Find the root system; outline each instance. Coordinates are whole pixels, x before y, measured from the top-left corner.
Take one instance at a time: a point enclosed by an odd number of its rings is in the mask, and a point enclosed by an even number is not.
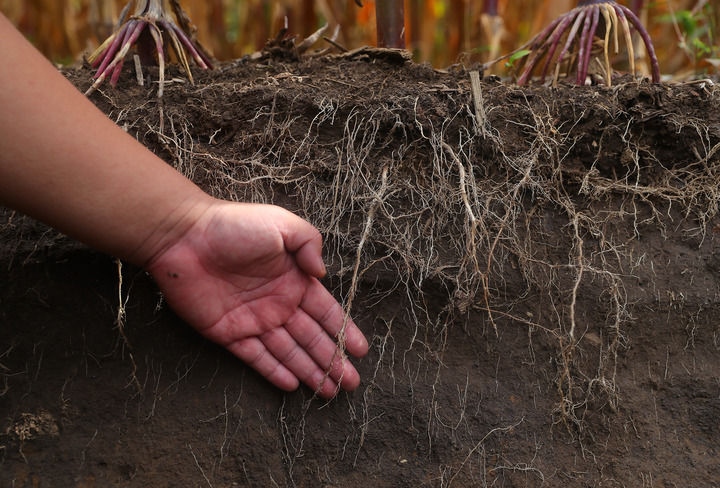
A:
[[[163,100],[129,82],[116,91],[99,91],[91,97],[109,116],[209,192],[224,199],[282,204],[311,221],[325,237],[330,287],[369,336],[372,352],[362,366],[365,383],[360,392],[317,410],[299,394],[281,403],[276,422],[286,485],[351,480],[354,472],[368,472],[392,456],[387,478],[441,486],[486,486],[504,479],[534,487],[574,468],[540,452],[554,437],[569,447],[552,447],[555,454],[571,449],[596,471],[577,480],[622,479],[622,470],[610,467],[602,446],[635,445],[650,427],[639,420],[641,407],[629,402],[628,392],[639,388],[636,375],[655,369],[655,363],[633,364],[633,352],[648,347],[644,339],[658,320],[678,320],[680,333],[702,330],[710,337],[720,283],[709,267],[694,270],[693,284],[701,283],[708,296],[683,290],[689,276],[675,276],[677,254],[715,256],[720,190],[720,126],[705,115],[720,112],[720,96],[712,80],[687,85],[660,85],[626,79],[609,88],[547,87],[518,88],[492,79],[471,82],[470,72],[443,73],[388,55],[357,51],[295,63],[240,61],[211,73],[197,73],[197,84],[166,85]],[[324,416],[322,408],[331,408],[344,426],[338,435],[309,433]],[[198,442],[189,451],[208,484],[223,470],[204,464]],[[231,443],[226,436],[219,451],[227,467]],[[382,442],[387,429],[406,444]],[[222,425],[227,436],[229,415],[226,395]],[[401,475],[409,465],[415,466],[409,479]],[[268,481],[266,472],[248,478]],[[265,414],[259,428],[274,421]],[[88,77],[78,72],[80,88]]]

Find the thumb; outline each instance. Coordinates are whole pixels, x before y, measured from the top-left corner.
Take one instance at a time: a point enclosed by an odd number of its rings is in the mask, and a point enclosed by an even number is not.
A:
[[[310,223],[292,213],[288,212],[288,217],[281,229],[286,250],[290,253],[294,254],[298,266],[304,271],[310,275],[321,279],[326,273],[326,268],[322,258],[322,237],[319,231]]]

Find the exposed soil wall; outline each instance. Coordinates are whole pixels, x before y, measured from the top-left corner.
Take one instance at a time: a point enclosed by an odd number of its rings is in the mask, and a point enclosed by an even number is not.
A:
[[[242,60],[196,76],[194,87],[178,72],[159,101],[152,85],[136,87],[129,71],[118,89],[104,88],[91,98],[111,118],[208,191],[222,198],[278,203],[311,220],[324,234],[330,275],[326,283],[371,340],[371,353],[358,363],[364,381],[359,390],[324,404],[308,391],[281,394],[223,350],[206,342],[173,316],[145,273],[89,250],[20,215],[4,210],[0,227],[0,486],[510,486],[712,486],[720,476],[717,458],[720,435],[720,220],[717,214],[720,174],[720,93],[712,81],[661,86],[622,78],[614,87],[519,87],[485,78],[474,95],[467,71],[447,73],[408,63],[398,54],[368,50],[298,62],[278,59]],[[81,90],[90,85],[91,72],[81,69],[66,74]]]

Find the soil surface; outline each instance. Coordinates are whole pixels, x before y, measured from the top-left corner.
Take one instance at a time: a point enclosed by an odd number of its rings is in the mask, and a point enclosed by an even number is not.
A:
[[[408,62],[400,52],[361,50],[341,55],[295,60],[279,51],[272,57],[239,60],[209,72],[196,71],[194,85],[171,66],[162,100],[156,97],[156,69],[141,87],[128,66],[117,89],[104,86],[90,97],[109,117],[212,194],[229,199],[277,203],[311,220],[323,232],[329,273],[325,284],[347,307],[372,344],[369,356],[356,362],[364,380],[359,390],[327,403],[313,398],[311,391],[279,392],[223,349],[205,341],[172,314],[146,273],[86,248],[28,218],[5,209],[0,215],[0,487],[211,486],[406,487],[427,486],[641,486],[645,487],[718,486],[720,478],[720,221],[720,90],[710,81],[670,85],[620,78],[613,87],[519,87],[487,77],[473,90],[469,73],[461,68],[447,72]],[[82,67],[65,73],[82,91],[91,84],[91,71]]]

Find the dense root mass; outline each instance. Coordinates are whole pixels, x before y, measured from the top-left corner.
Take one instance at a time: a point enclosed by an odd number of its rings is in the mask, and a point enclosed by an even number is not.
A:
[[[326,283],[371,339],[371,354],[358,364],[364,381],[359,391],[328,404],[317,404],[306,390],[284,396],[173,320],[142,273],[125,267],[118,287],[116,264],[62,251],[51,232],[36,232],[17,215],[6,218],[2,231],[8,279],[0,276],[0,297],[8,324],[23,324],[19,333],[0,328],[0,393],[0,445],[4,445],[0,482],[27,468],[55,480],[111,479],[154,487],[178,479],[202,485],[366,486],[370,479],[384,486],[648,486],[698,484],[720,477],[716,457],[708,455],[718,445],[717,406],[720,237],[720,93],[711,81],[681,85],[652,84],[627,78],[610,87],[522,87],[406,63],[397,53],[363,50],[300,62],[263,58],[261,63],[241,61],[199,74],[196,85],[170,85],[161,101],[123,75],[121,89],[91,97],[115,121],[212,194],[225,199],[278,203],[309,219],[324,233],[330,276]],[[20,440],[13,429],[46,411],[60,426],[60,436]],[[127,312],[122,340],[114,326],[118,303]],[[59,255],[55,264],[33,269],[33,258]],[[87,72],[68,73],[84,90]],[[27,326],[29,309],[42,316],[36,326]],[[44,285],[46,275],[56,276],[62,287]]]

